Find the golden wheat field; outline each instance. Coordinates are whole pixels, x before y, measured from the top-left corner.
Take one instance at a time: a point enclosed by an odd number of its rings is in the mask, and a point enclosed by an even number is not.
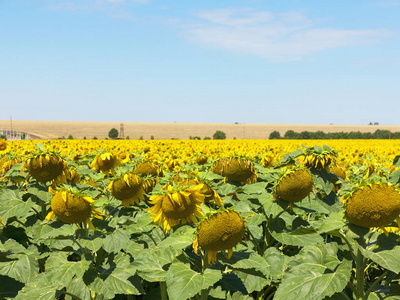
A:
[[[0,120],[0,129],[12,129],[16,131],[29,133],[32,139],[53,139],[65,137],[66,138],[70,135],[78,139],[86,138],[90,139],[94,137],[101,139],[108,137],[108,133],[111,128],[116,128],[119,132],[122,124],[124,129],[124,137],[135,139],[142,137],[149,140],[152,135],[156,139],[188,139],[191,137],[212,137],[214,133],[218,130],[225,132],[227,139],[267,139],[272,131],[279,131],[282,137],[287,130],[293,130],[297,132],[306,131],[314,132],[320,130],[327,133],[332,132],[348,132],[352,131],[369,132],[373,132],[379,129],[394,132],[400,131],[400,126],[390,125],[343,125],[311,124],[307,125],[295,124],[245,124],[241,123],[237,124],[215,123],[190,123],[124,122],[101,122],[79,121],[40,121],[4,120]]]

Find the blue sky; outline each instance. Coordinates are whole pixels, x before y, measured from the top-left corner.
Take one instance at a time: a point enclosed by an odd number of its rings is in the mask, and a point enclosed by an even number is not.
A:
[[[400,125],[400,0],[367,0],[359,1],[337,0],[283,0],[279,1],[243,0],[218,1],[104,0],[0,0],[0,120],[47,120],[140,122],[263,123],[305,124],[367,124],[372,121],[385,125]]]

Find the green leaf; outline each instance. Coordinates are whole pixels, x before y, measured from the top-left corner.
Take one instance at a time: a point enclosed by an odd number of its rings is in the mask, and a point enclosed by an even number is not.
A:
[[[88,236],[80,239],[78,241],[80,244],[81,245],[91,251],[94,252],[98,251],[104,243],[105,239],[103,235],[97,231],[96,230],[92,236]]]
[[[270,274],[274,280],[280,280],[282,279],[285,272],[288,267],[288,264],[291,258],[287,256],[282,254],[279,250],[273,247],[271,247],[266,250],[263,256],[265,260],[266,260],[270,267]]]
[[[261,276],[258,276],[239,271],[240,270],[236,270],[232,272],[237,275],[240,278],[244,285],[248,293],[251,293],[255,291],[261,291],[263,288],[271,283],[271,281]]]
[[[15,300],[53,300],[60,296],[57,292],[58,284],[54,284],[49,281],[45,273],[41,273],[32,281],[27,284],[18,294]]]
[[[303,248],[299,255],[291,263],[292,268],[285,274],[282,281],[275,294],[274,300],[299,299],[323,299],[331,296],[337,292],[341,292],[346,286],[350,279],[352,266],[352,262],[345,260],[341,262],[337,259],[334,249],[337,245],[329,245],[311,246]],[[324,247],[328,246],[329,250]]]
[[[9,189],[0,189],[0,216],[2,217],[2,221],[6,224],[8,219],[14,217],[21,217],[25,218],[31,210],[33,204],[32,200],[29,199],[25,202],[20,199],[15,193],[15,192]]]
[[[221,256],[220,262],[230,266],[235,269],[253,269],[259,271],[268,279],[270,276],[270,267],[267,261],[261,256],[254,252],[234,251],[230,259],[228,259],[223,256]]]
[[[89,286],[91,290],[95,291],[96,293],[104,295],[105,298],[110,299],[114,298],[115,294],[120,294],[137,295],[142,294],[145,292],[140,282],[139,278],[135,275],[135,271],[131,268],[117,267],[112,267],[112,268],[103,270],[94,280]]]
[[[31,227],[27,229],[27,234],[31,236],[35,240],[41,241],[46,240],[53,238],[64,237],[68,237],[74,235],[77,228],[75,224],[67,224],[57,220],[52,222],[45,221],[38,223]]]
[[[256,182],[258,183],[244,185],[242,188],[242,192],[246,194],[259,194],[266,193],[266,186],[269,184],[265,182]]]
[[[170,267],[167,273],[166,281],[168,294],[171,300],[184,300],[193,297],[197,294],[203,289],[207,289],[213,285],[222,278],[222,273],[218,270],[206,269],[204,273],[198,273],[194,271],[190,268],[190,265],[179,262],[174,262]]]
[[[341,212],[335,212],[333,213],[332,213],[324,219],[323,220],[312,223],[312,227],[316,229],[318,233],[328,233],[336,231],[343,228],[346,224],[343,219],[343,213]]]
[[[130,238],[130,236],[124,229],[120,228],[119,228],[105,238],[104,245],[104,249],[108,252],[114,252],[116,253],[120,251],[128,242]]]
[[[271,223],[269,229],[271,234],[273,238],[285,245],[302,246],[323,243],[323,238],[318,234],[314,228],[308,227],[301,227],[301,226],[297,228],[292,231],[286,228],[286,226],[282,220],[278,219],[277,221]]]
[[[34,246],[27,249],[18,243],[13,240],[7,240],[1,247],[6,254],[6,261],[0,261],[0,275],[8,276],[23,283],[28,283],[39,272],[39,268],[38,263],[36,258],[39,254]]]
[[[277,202],[274,198],[272,194],[269,193],[260,194],[257,198],[261,205],[262,205],[264,210],[267,217],[271,217],[271,218],[275,217],[283,211],[288,204],[288,202],[283,201]],[[280,206],[283,205],[285,206]]]
[[[87,269],[88,269],[91,262],[86,260],[82,256],[82,260],[76,262],[67,260],[67,253],[58,252],[50,255],[46,262],[46,275],[50,281],[54,284],[58,284],[61,286],[65,286],[70,284],[74,277],[82,277]]]
[[[396,273],[400,273],[400,259],[399,261],[400,253],[400,246],[397,246],[393,248],[394,249],[374,252],[360,248],[364,256],[370,259],[382,267],[386,269]]]
[[[46,148],[45,144],[41,143],[36,143],[35,145],[35,149],[39,151],[40,152],[42,152],[46,150]]]

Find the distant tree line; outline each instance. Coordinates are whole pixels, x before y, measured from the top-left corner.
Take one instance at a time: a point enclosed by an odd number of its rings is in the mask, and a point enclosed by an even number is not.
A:
[[[362,132],[358,131],[344,132],[334,132],[326,133],[322,131],[311,132],[309,131],[296,132],[292,130],[286,131],[282,138],[278,131],[274,131],[270,133],[269,139],[400,139],[400,132],[392,132],[388,130],[382,130],[378,129],[374,132]]]

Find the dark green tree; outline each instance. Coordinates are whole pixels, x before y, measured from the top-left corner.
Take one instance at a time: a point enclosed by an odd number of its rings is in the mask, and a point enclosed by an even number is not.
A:
[[[213,139],[217,139],[219,140],[226,139],[226,134],[223,132],[218,130],[214,133],[213,138]]]
[[[279,131],[274,131],[270,133],[269,138],[270,139],[281,139],[281,135],[280,135]]]
[[[108,136],[108,137],[112,139],[116,139],[117,138],[119,134],[117,129],[115,128],[113,128],[109,131]]]

